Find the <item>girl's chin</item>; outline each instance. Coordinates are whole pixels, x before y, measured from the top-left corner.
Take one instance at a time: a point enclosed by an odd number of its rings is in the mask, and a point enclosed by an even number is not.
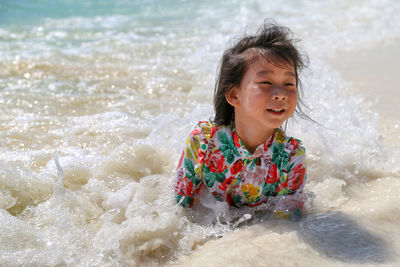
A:
[[[286,120],[286,118],[272,118],[271,120],[271,118],[266,121],[265,120],[265,124],[266,128],[274,128],[272,129],[278,128],[282,126]]]

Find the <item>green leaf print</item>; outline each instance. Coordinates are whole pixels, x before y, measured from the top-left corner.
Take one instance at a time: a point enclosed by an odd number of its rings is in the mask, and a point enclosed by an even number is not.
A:
[[[190,159],[185,158],[184,161],[184,166],[185,168],[190,174],[195,175],[194,166],[192,162],[193,161],[188,160]]]
[[[256,164],[254,160],[255,159],[247,159],[249,160],[246,159],[248,163],[247,162],[248,169],[249,167],[252,171],[256,166]]]
[[[230,164],[232,164],[235,158],[234,154],[232,153],[230,153],[226,155],[227,162]]]
[[[234,154],[237,156],[241,156],[239,152],[236,147],[235,145],[234,148]]]
[[[284,146],[283,144],[274,144],[272,148],[273,156],[272,155],[272,160],[277,166],[280,170],[281,153],[282,154]]]
[[[284,150],[284,144],[275,144],[272,149],[273,152],[272,161],[275,163],[279,170],[281,170],[287,165],[289,157],[289,154],[285,151]]]
[[[203,177],[205,182],[208,187],[212,187],[214,185],[216,178],[216,174],[212,172],[210,172],[209,168],[206,166],[205,165],[203,169],[204,171]]]
[[[195,172],[193,163],[189,159],[185,158],[184,163],[184,168],[187,170],[186,177],[193,182],[194,185],[196,185],[200,184],[201,181],[198,176],[197,176]]]
[[[223,145],[219,146],[219,150],[221,151],[228,163],[233,163],[231,162],[229,161],[233,159],[231,158],[234,158],[232,154],[231,149],[229,146],[230,145],[222,144]]]
[[[285,168],[285,167],[288,163],[289,158],[289,154],[285,152],[284,152],[282,156],[281,167],[282,169]]]
[[[239,195],[234,195],[232,198],[232,200],[234,204],[234,206],[238,207],[242,206],[241,199],[243,198]]]
[[[218,132],[217,136],[219,141],[223,144],[228,145],[229,145],[230,141],[229,143],[230,140],[228,136],[225,132]]]
[[[240,156],[240,155],[237,150],[232,139],[228,137],[228,135],[224,132],[219,132],[218,135],[218,139],[221,143],[220,147],[219,145],[219,150],[223,153],[224,157],[230,165],[231,164],[232,164],[235,158],[235,155]]]
[[[219,201],[223,201],[222,197],[219,195],[213,195],[215,199]]]
[[[287,172],[287,173],[291,173],[292,170],[294,166],[294,163],[293,162],[289,164],[289,166],[288,164],[286,168]]]
[[[217,181],[221,183],[225,181],[225,175],[222,173],[217,173],[215,174],[216,180]]]
[[[176,202],[179,203],[180,206],[184,207],[188,206],[192,203],[193,199],[192,197],[184,196],[178,194],[176,197]],[[180,202],[182,198],[185,198],[181,201],[183,202]]]
[[[273,196],[274,193],[277,187],[278,182],[277,182],[273,184],[264,183],[263,186],[262,192],[264,196]]]
[[[192,180],[191,178],[191,180],[195,186],[199,185],[201,181],[198,177],[199,176],[194,176]]]
[[[219,149],[224,155],[225,158],[225,153],[228,152],[230,153],[230,147],[228,145],[222,144],[224,145],[219,146]]]

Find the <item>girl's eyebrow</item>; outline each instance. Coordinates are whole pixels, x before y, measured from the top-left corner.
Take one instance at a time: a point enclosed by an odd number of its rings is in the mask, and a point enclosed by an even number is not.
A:
[[[259,77],[269,74],[273,74],[274,72],[270,70],[262,70],[258,72],[257,72],[256,76]],[[291,71],[287,71],[283,74],[286,76],[291,76],[296,77],[295,73]]]

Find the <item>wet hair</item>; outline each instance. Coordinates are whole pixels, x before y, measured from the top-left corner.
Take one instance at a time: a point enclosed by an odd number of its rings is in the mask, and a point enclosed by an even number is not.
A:
[[[251,64],[262,57],[268,61],[274,58],[281,60],[293,66],[295,72],[297,89],[299,93],[295,113],[303,118],[310,119],[302,110],[303,103],[301,99],[302,88],[299,76],[299,72],[307,66],[308,60],[307,55],[301,53],[295,45],[299,40],[293,38],[293,33],[289,28],[281,26],[267,19],[254,35],[247,35],[243,37],[230,48],[225,51],[221,60],[214,93],[214,103],[215,115],[213,122],[217,125],[228,125],[234,121],[234,107],[227,102],[225,96],[234,86],[239,86],[243,77]]]

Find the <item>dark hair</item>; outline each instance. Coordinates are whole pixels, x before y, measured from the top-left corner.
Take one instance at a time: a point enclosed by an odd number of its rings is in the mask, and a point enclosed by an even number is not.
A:
[[[218,125],[229,125],[234,119],[234,108],[226,101],[225,94],[230,91],[233,87],[240,85],[241,81],[249,66],[253,62],[260,57],[267,58],[271,56],[275,56],[283,60],[293,66],[295,71],[297,88],[301,93],[301,82],[298,74],[300,70],[306,67],[308,60],[307,56],[300,53],[294,44],[300,40],[293,38],[293,33],[289,28],[281,26],[268,20],[259,28],[255,35],[247,35],[240,39],[235,45],[224,52],[220,65],[219,73],[216,82],[214,94],[214,103],[215,115],[213,122]],[[295,111],[300,117],[310,119],[301,109],[301,105],[304,105],[299,94],[297,105]]]

